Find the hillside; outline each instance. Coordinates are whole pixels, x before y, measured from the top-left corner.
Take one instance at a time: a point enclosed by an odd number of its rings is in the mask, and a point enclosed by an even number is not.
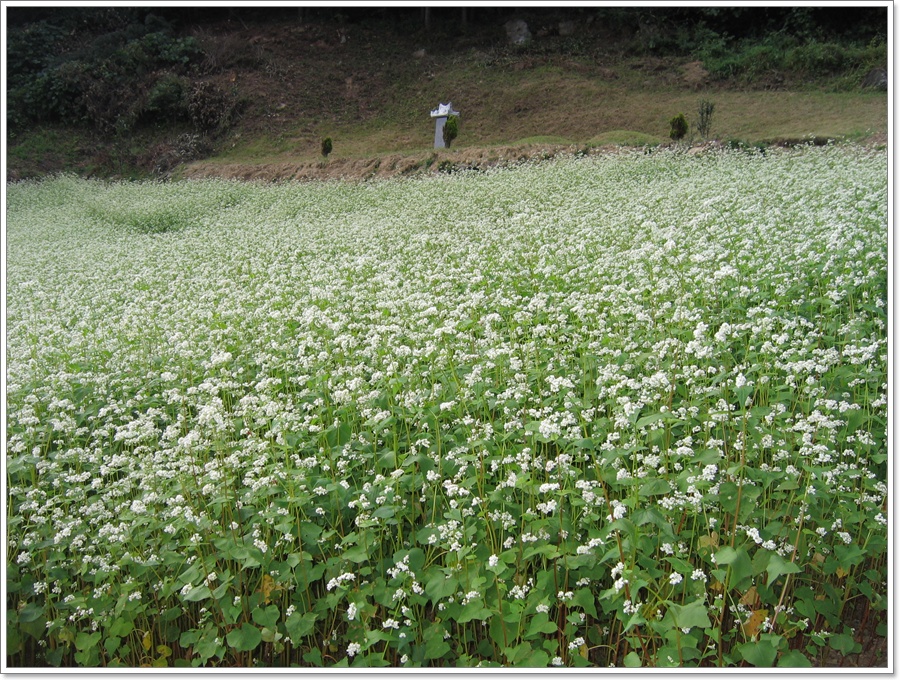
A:
[[[859,85],[881,52],[870,48],[862,57],[823,68],[823,61],[781,60],[794,68],[740,68],[725,64],[713,49],[651,49],[647,36],[588,12],[572,10],[573,16],[543,12],[528,17],[533,39],[525,46],[510,44],[500,15],[462,24],[454,14],[426,26],[411,18],[277,15],[265,19],[228,16],[216,21],[183,22],[176,30],[180,44],[197,45],[188,68],[161,68],[131,91],[111,90],[101,111],[104,125],[73,125],[51,120],[35,122],[9,135],[7,176],[13,179],[60,171],[99,176],[226,176],[267,178],[384,175],[428,169],[492,164],[563,151],[585,152],[617,145],[667,144],[670,118],[681,112],[694,124],[699,101],[708,100],[715,105],[710,137],[724,142],[758,144],[817,138],[886,143],[887,93]],[[198,126],[196,115],[148,115],[163,85],[174,85],[191,92],[205,87],[208,125]],[[460,112],[460,134],[452,149],[433,154],[431,109],[449,100]],[[115,111],[112,104],[131,97],[145,108]],[[332,137],[335,148],[326,161],[320,154],[321,140]]]

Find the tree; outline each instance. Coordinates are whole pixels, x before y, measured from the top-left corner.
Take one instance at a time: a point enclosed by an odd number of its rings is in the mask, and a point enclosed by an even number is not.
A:
[[[329,136],[323,140],[321,147],[321,152],[323,157],[327,157],[331,152],[333,147],[332,140]]]

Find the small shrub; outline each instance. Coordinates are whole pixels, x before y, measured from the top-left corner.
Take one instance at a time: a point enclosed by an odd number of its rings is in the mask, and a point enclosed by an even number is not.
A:
[[[332,138],[327,137],[322,141],[321,148],[321,153],[323,157],[327,157],[331,152],[333,148]]]
[[[704,139],[708,138],[710,133],[713,113],[714,109],[714,104],[708,100],[702,99],[698,105],[698,120],[696,124],[696,127],[699,133]]]
[[[152,121],[156,120],[172,122],[186,118],[188,114],[186,98],[186,80],[173,74],[165,74],[151,88],[147,95],[143,111],[144,120]]]
[[[199,130],[208,132],[222,129],[230,125],[234,110],[234,104],[230,97],[220,88],[211,82],[202,82],[195,86],[190,93],[188,99],[188,110],[191,121]]]
[[[458,116],[449,116],[443,128],[443,141],[448,149],[451,145],[452,141],[455,140],[458,135]]]
[[[680,113],[670,120],[670,135],[671,139],[678,141],[684,138],[688,132],[689,126],[684,114]]]

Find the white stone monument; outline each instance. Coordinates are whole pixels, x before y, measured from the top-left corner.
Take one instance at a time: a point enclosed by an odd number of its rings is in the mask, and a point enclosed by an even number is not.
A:
[[[431,117],[436,120],[435,129],[434,148],[446,148],[443,137],[443,128],[449,116],[458,116],[459,112],[452,109],[452,101],[445,104],[439,104],[438,108],[431,112]]]

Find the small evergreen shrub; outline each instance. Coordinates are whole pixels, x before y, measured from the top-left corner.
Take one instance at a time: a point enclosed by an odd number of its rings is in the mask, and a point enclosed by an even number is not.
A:
[[[449,116],[443,128],[443,141],[448,149],[451,145],[452,141],[455,140],[458,135],[458,116]]]
[[[688,132],[689,126],[684,114],[680,113],[670,120],[670,135],[671,139],[678,141],[684,138]]]
[[[326,157],[332,152],[333,146],[332,140],[329,136],[322,141],[321,148],[321,153],[323,157]]]

